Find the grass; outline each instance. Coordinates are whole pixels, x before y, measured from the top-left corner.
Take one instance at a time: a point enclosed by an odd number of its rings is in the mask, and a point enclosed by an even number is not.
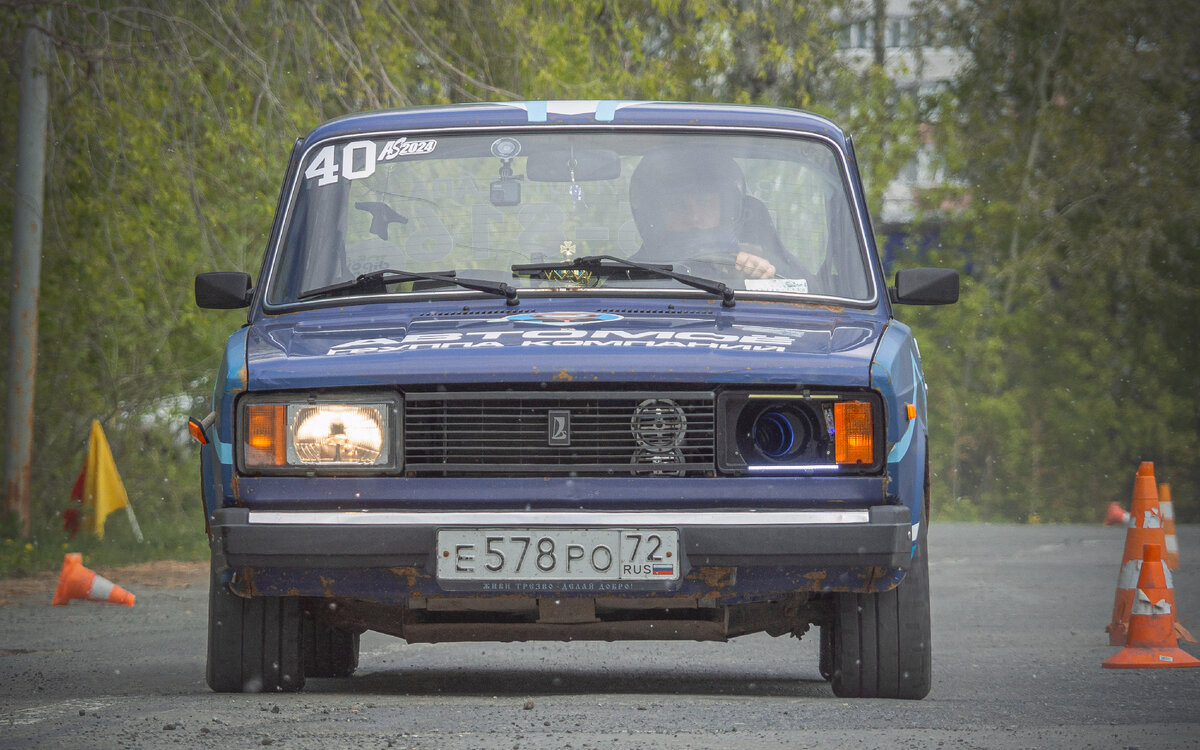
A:
[[[986,516],[979,507],[968,498],[960,497],[943,499],[935,497],[931,503],[932,521],[977,522],[997,520]]]
[[[20,538],[12,521],[0,525],[0,578],[21,577],[35,572],[60,568],[66,552],[81,552],[85,566],[104,566],[128,564],[153,560],[193,560],[206,559],[209,553],[200,507],[196,507],[190,518],[178,513],[139,513],[138,519],[144,538],[144,542],[137,542],[125,510],[120,510],[108,516],[103,540],[82,527],[73,540],[63,529],[60,517],[49,518],[36,525],[32,538]]]
[[[20,577],[41,571],[59,569],[67,552],[81,553],[86,566],[114,566],[158,560],[201,560],[209,555],[197,475],[198,463],[194,447],[180,444],[166,427],[151,432],[110,430],[109,436],[121,477],[145,540],[138,543],[126,511],[122,508],[108,515],[103,540],[91,532],[91,512],[68,499],[83,457],[35,465],[32,498],[32,535],[24,538],[14,517],[0,517],[0,578]],[[73,540],[63,528],[63,511],[70,507],[83,510],[79,531]]]

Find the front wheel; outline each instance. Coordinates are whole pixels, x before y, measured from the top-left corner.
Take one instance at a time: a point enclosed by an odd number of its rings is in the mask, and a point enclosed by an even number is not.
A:
[[[931,633],[926,532],[917,544],[910,568],[900,585],[890,591],[872,594],[838,594],[836,600],[836,620],[821,630],[829,629],[833,692],[839,697],[923,699],[931,689]]]
[[[298,599],[294,597],[239,597],[223,582],[214,566],[210,566],[210,588],[206,682],[214,692],[251,692],[300,691],[305,681],[301,658],[301,613]]]

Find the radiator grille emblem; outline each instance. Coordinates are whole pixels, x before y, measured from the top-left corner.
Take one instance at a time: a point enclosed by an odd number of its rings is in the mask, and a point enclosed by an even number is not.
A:
[[[548,417],[547,437],[549,446],[570,446],[570,410],[549,410]]]

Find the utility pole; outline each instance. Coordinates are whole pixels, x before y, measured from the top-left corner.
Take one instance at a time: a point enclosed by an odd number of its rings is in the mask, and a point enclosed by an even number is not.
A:
[[[38,307],[43,228],[44,175],[48,112],[48,43],[42,29],[49,29],[50,13],[47,9],[25,25],[22,47],[16,176],[13,224],[9,360],[7,404],[7,429],[4,508],[6,514],[15,514],[21,523],[21,534],[31,536],[31,488]]]
[[[874,0],[873,7],[872,27],[873,31],[872,36],[873,64],[880,68],[884,67],[886,59],[885,54],[885,39],[887,23],[887,0]]]

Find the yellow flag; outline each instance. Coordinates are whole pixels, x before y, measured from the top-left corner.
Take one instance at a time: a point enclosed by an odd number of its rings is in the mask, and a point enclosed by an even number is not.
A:
[[[83,497],[83,504],[94,508],[94,533],[102,539],[107,515],[128,505],[128,497],[116,466],[109,446],[99,421],[93,420],[91,428]]]

